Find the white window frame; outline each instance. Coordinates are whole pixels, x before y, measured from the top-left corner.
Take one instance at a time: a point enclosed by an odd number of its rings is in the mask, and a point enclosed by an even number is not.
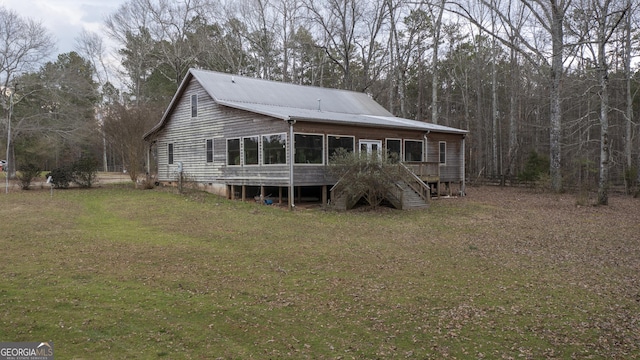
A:
[[[294,138],[293,142],[294,146],[294,157],[293,161],[295,165],[308,166],[320,166],[325,165],[325,148],[326,138],[324,134],[316,133],[309,133],[295,132],[294,134]],[[298,135],[305,135],[318,136],[322,137],[321,163],[299,163],[295,161],[296,153],[296,149],[295,147],[297,142],[295,140],[295,136]]]
[[[388,144],[389,140],[395,141],[399,141],[400,145],[400,152],[399,157],[397,160],[400,162],[404,161],[404,152],[403,139],[399,138],[385,138],[384,147],[385,152],[385,156],[389,156],[389,148]]]
[[[261,150],[262,153],[259,159],[260,164],[266,166],[280,166],[288,164],[287,141],[287,133],[274,133],[270,134],[260,135],[259,142],[259,147],[262,151]],[[276,135],[281,135],[284,140],[284,157],[285,155],[284,163],[268,164],[264,163],[264,157],[265,153],[264,144],[264,138],[267,137],[271,136],[275,136]]]
[[[439,164],[441,165],[445,165],[448,163],[446,162],[447,156],[447,145],[446,141],[439,141],[438,151],[439,159]],[[442,150],[444,144],[444,155]],[[442,161],[443,159],[443,154],[444,156],[444,161]]]
[[[326,162],[329,163],[330,161],[330,157],[331,155],[329,154],[330,150],[329,143],[329,137],[340,138],[351,138],[352,140],[352,152],[354,152],[357,150],[355,136],[351,135],[343,135],[331,134],[327,134],[326,137],[326,155],[325,153],[326,158]]]
[[[205,162],[208,164],[212,164],[214,161],[214,139],[212,138],[208,138],[210,139],[205,139]],[[210,151],[211,155],[211,161],[209,161],[209,140],[211,143],[211,147]]]
[[[190,107],[191,113],[191,118],[197,118],[198,116],[199,109],[198,108],[198,94],[191,94],[190,99],[191,109]]]
[[[173,142],[169,143],[167,143],[167,163],[168,165],[172,165],[174,164],[175,150],[175,146]]]
[[[421,143],[422,157],[420,160],[410,160],[411,161],[420,161],[420,162],[424,161],[425,157],[425,152],[424,141],[422,140],[408,139],[404,139],[402,148],[403,156],[402,161],[410,161],[405,159],[405,155],[406,157],[406,150],[405,152],[407,142],[417,142]]]
[[[243,161],[242,146],[242,138],[238,137],[232,137],[234,138],[229,138],[225,139],[225,145],[226,149],[225,156],[225,165],[233,167],[242,166]],[[238,140],[239,144],[239,163],[237,164],[230,164],[229,161],[229,141],[231,141],[232,140]]]
[[[261,164],[261,144],[260,139],[261,141],[261,136],[259,135],[253,135],[249,136],[245,136],[241,138],[241,162],[243,166],[260,166]],[[256,157],[257,155],[257,162],[254,164],[246,164],[246,156],[245,141],[246,139],[250,139],[252,138],[256,138],[257,152]]]

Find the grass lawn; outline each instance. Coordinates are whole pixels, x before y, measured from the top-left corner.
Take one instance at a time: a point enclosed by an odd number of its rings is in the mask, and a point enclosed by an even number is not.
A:
[[[573,195],[555,195],[520,189],[470,188],[467,198],[435,200],[426,211],[331,212],[320,209],[299,209],[293,213],[276,207],[230,201],[208,194],[180,195],[168,190],[135,190],[118,184],[97,189],[56,190],[52,197],[47,190],[18,191],[0,195],[0,341],[53,341],[56,359],[277,359],[288,358],[333,359],[381,359],[394,358],[441,359],[640,358],[640,200],[612,195],[609,207],[577,206]]]

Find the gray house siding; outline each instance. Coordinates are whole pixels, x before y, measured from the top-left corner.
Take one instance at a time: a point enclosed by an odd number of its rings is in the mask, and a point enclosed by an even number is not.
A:
[[[431,162],[440,162],[440,142],[446,142],[446,159],[445,164],[440,164],[440,182],[457,182],[462,181],[464,175],[462,172],[462,136],[449,134],[437,133],[430,133],[427,137],[427,157],[426,161]]]
[[[209,182],[213,178],[220,175],[224,161],[215,149],[216,144],[221,141],[222,122],[218,120],[223,117],[220,111],[220,107],[216,105],[207,93],[197,82],[192,80],[187,86],[185,94],[177,103],[171,115],[171,120],[157,135],[158,173],[158,181],[178,181],[178,164],[182,163],[184,175],[191,180],[202,182]],[[206,163],[206,139],[214,139],[214,163]],[[198,117],[191,118],[191,94],[198,94]],[[168,164],[168,144],[173,144],[173,164]]]
[[[157,136],[158,156],[158,180],[163,181],[178,181],[178,163],[182,162],[183,170],[189,180],[205,183],[222,183],[227,185],[274,186],[287,186],[289,181],[289,148],[290,144],[288,124],[283,120],[232,108],[217,104],[196,81],[192,79],[171,115],[171,119]],[[322,134],[325,147],[323,165],[294,164],[294,177],[296,186],[332,185],[337,180],[328,175],[327,135],[354,136],[356,148],[359,140],[380,140],[385,148],[387,139],[394,139],[424,141],[426,132],[367,127],[344,126],[300,121],[294,127],[295,133],[314,134]],[[231,166],[227,165],[227,139],[241,139],[245,137],[269,135],[278,133],[287,134],[286,164],[278,165],[245,165]],[[441,165],[441,182],[456,182],[461,180],[461,136],[456,134],[429,133],[425,146],[425,161],[439,162],[439,141],[447,142],[447,160],[445,165]],[[191,118],[190,94],[198,93],[199,105],[197,118]],[[206,163],[206,139],[213,139],[213,163]],[[174,143],[174,164],[168,164],[168,143]],[[259,152],[262,153],[262,144],[259,140]]]
[[[178,164],[182,163],[183,172],[188,180],[208,184],[218,183],[240,185],[285,186],[288,182],[289,170],[288,165],[259,165],[227,166],[227,139],[237,138],[241,139],[248,136],[258,136],[288,132],[288,124],[282,120],[218,105],[204,90],[196,80],[192,79],[186,87],[184,94],[177,102],[164,128],[158,132],[156,139],[158,159],[158,181],[171,182],[178,180]],[[191,94],[198,94],[198,115],[195,119],[191,117]],[[206,141],[209,139],[213,140],[213,162],[208,163],[206,157]],[[173,164],[168,163],[168,146],[173,143]]]
[[[410,159],[416,162],[439,162],[439,142],[446,141],[446,162],[440,165],[440,181],[448,183],[464,181],[463,139],[467,131],[394,117],[364,94],[299,86],[253,79],[202,71],[190,70],[160,122],[145,135],[145,139],[157,149],[157,180],[167,183],[178,182],[180,165],[187,181],[193,181],[213,192],[228,196],[229,185],[240,186],[288,187],[290,181],[291,145],[289,121],[295,122],[293,129],[295,134],[321,134],[324,146],[322,164],[293,164],[293,180],[296,187],[333,185],[338,181],[329,174],[328,136],[344,136],[354,138],[354,149],[358,150],[360,140],[379,140],[384,152],[388,140],[401,141],[403,150],[407,140],[422,142],[422,159]],[[258,137],[258,164],[228,165],[227,145],[229,138],[243,140],[248,137]],[[281,134],[286,138],[285,164],[264,164],[262,157],[264,153],[262,136]],[[323,98],[322,109],[312,109],[294,104],[291,99],[306,91],[314,91],[314,99]],[[197,117],[192,116],[191,95],[198,95]],[[212,161],[207,161],[207,140],[213,141]],[[278,97],[262,95],[265,89],[284,92]],[[173,163],[169,163],[169,144],[173,145]],[[240,145],[240,159],[244,158],[244,148]],[[348,112],[350,102],[355,107]],[[275,156],[282,156],[278,149]]]

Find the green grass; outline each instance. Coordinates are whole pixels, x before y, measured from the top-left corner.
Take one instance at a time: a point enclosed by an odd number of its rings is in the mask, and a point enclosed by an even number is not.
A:
[[[0,341],[54,341],[57,359],[166,359],[395,358],[638,358],[638,323],[633,320],[640,308],[637,300],[603,288],[606,278],[635,276],[616,266],[597,268],[604,273],[581,281],[573,267],[595,270],[582,263],[551,263],[548,259],[513,251],[505,239],[511,231],[486,220],[501,210],[482,203],[459,200],[434,202],[428,211],[331,212],[315,209],[290,212],[278,208],[230,201],[211,195],[183,196],[160,190],[143,191],[117,186],[99,189],[55,191],[52,198],[48,191],[18,192],[0,196],[1,233],[0,292]]]

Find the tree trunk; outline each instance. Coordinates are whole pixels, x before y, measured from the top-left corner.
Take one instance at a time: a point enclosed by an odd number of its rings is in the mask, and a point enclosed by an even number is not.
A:
[[[625,190],[627,194],[631,194],[631,188],[633,179],[631,179],[632,174],[631,169],[633,168],[632,161],[633,137],[633,97],[631,85],[632,78],[631,63],[631,54],[632,50],[631,39],[632,34],[631,21],[631,0],[627,0],[627,5],[629,9],[626,17],[625,26],[625,48],[624,52],[625,56],[624,63],[624,70],[626,81],[626,91],[625,142],[625,154],[627,174],[625,177]],[[638,180],[640,180],[640,171],[638,171]]]
[[[492,138],[492,175],[497,176],[502,175],[498,160],[498,105],[497,90],[496,49],[496,38],[492,36],[491,48],[491,77],[492,81],[491,88],[491,98],[492,103],[491,107],[492,129],[491,140]],[[495,12],[492,12],[492,27],[495,26]],[[492,28],[492,32],[495,33],[495,29]],[[504,185],[502,178],[501,185]]]
[[[506,176],[511,182],[511,178],[515,173],[515,159],[517,155],[518,133],[517,99],[516,97],[519,81],[518,62],[517,64],[518,59],[515,50],[511,48],[511,60],[510,58],[511,66],[510,72],[511,82],[511,90],[509,96],[509,134],[507,158],[507,165]]]
[[[607,66],[604,54],[604,42],[600,47],[601,52],[599,55],[600,61],[599,78],[601,89],[600,128],[601,132],[600,139],[600,172],[598,188],[598,198],[597,203],[600,205],[608,205],[609,168],[610,148],[608,126],[609,128],[608,116],[609,106],[608,73]]]
[[[432,81],[432,117],[431,121],[434,125],[439,123],[438,114],[438,92],[439,82],[438,59],[438,51],[440,39],[441,26],[443,13],[444,11],[445,2],[446,1],[442,0],[439,5],[438,13],[436,22],[434,25],[433,44],[432,63],[433,72]]]
[[[563,28],[564,14],[562,9],[556,3],[551,6],[552,12],[551,26],[552,46],[552,54],[550,100],[550,167],[551,187],[554,192],[561,192],[563,186],[562,182],[561,161],[561,120],[562,116],[561,109],[561,81],[563,74],[563,55],[564,39]]]

